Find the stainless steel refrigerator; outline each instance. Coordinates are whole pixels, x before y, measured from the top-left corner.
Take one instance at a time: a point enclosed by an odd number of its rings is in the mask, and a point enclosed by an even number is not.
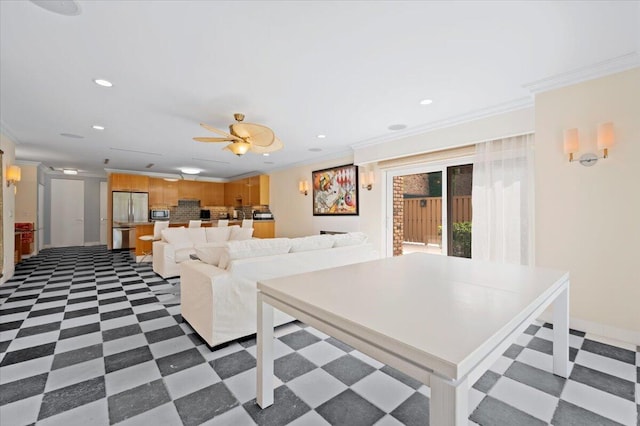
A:
[[[113,247],[113,249],[128,249],[135,246],[136,237],[135,226],[144,223],[148,223],[148,193],[138,192],[122,192],[114,191],[112,195]]]

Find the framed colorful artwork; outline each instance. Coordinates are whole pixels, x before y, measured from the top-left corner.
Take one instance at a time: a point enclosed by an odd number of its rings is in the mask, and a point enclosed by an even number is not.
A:
[[[351,164],[314,171],[312,172],[313,192],[313,216],[333,215],[336,216],[355,215],[359,215],[359,208],[358,177],[357,166]]]

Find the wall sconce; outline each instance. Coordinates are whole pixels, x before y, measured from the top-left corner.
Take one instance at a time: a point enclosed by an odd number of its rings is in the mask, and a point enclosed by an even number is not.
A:
[[[308,181],[304,180],[300,180],[302,181],[299,181],[299,191],[300,193],[305,195],[306,196],[308,195],[309,185]]]
[[[362,171],[360,174],[360,183],[362,188],[370,191],[372,189],[373,185],[375,182],[375,177],[374,173],[371,169],[370,171]]]
[[[14,165],[7,167],[6,176],[6,183],[8,188],[11,184],[13,184],[15,188],[15,184],[21,180],[21,170],[19,166]]]
[[[590,153],[583,154],[578,160],[582,165],[587,167],[595,165],[599,158],[607,159],[608,157],[608,150],[614,143],[614,136],[613,123],[609,122],[607,123],[599,124],[597,131],[597,150],[603,150],[603,157],[598,157],[596,154]],[[579,137],[578,128],[566,130],[564,134],[564,153],[569,155],[569,162],[574,162],[573,154],[579,151]]]

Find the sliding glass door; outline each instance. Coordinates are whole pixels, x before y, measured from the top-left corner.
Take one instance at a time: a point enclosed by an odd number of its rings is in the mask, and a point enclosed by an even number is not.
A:
[[[471,199],[472,177],[472,164],[468,164],[469,159],[465,159],[465,165],[458,162],[443,162],[421,166],[387,171],[387,214],[389,226],[387,228],[387,256],[395,256],[417,251],[463,257],[471,257],[471,222],[472,212]]]

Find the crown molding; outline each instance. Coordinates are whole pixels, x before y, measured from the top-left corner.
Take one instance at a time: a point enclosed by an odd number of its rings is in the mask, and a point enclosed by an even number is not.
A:
[[[10,140],[16,144],[20,143],[18,139],[15,136],[15,135],[2,119],[0,119],[0,132],[6,135]]]
[[[532,82],[523,85],[523,87],[531,91],[531,93],[535,94],[594,79],[640,66],[640,55],[637,51],[633,51],[626,54],[593,64]]]
[[[408,129],[407,130],[369,139],[350,145],[353,150],[357,149],[380,144],[430,132],[438,129],[450,127],[464,123],[482,119],[490,116],[497,115],[517,110],[533,107],[534,103],[533,97],[528,96],[526,97],[517,99],[489,107],[476,110],[460,115],[441,120],[436,121]]]

